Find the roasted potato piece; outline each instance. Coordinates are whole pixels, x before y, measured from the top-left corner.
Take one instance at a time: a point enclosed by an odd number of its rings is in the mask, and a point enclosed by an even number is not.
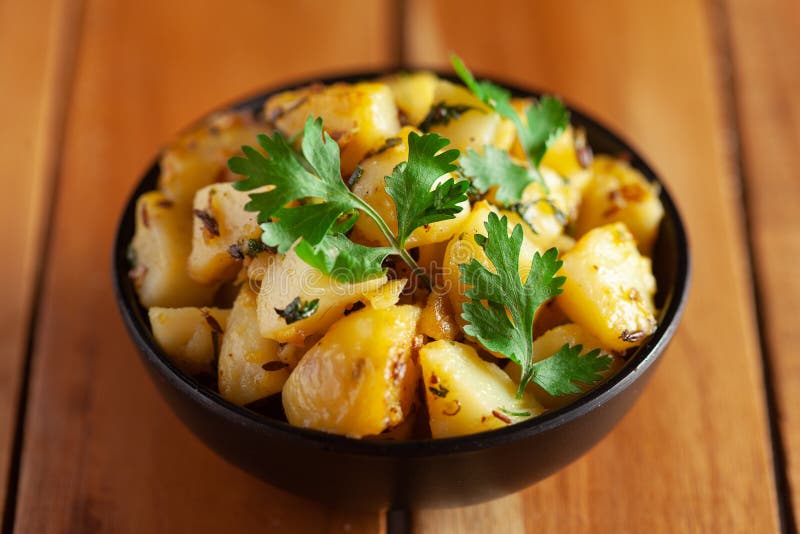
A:
[[[232,184],[214,184],[201,189],[197,193],[194,199],[192,248],[188,263],[188,271],[190,276],[199,283],[208,284],[229,280],[237,274],[246,255],[252,255],[261,251],[265,248],[259,239],[261,232],[255,212],[245,211],[244,206],[249,202],[251,193],[235,190]]]
[[[443,340],[424,345],[418,354],[422,370],[431,430],[433,438],[442,438],[476,433],[502,427],[542,413],[543,409],[533,396],[526,393],[521,400],[516,398],[517,385],[495,364],[482,360],[472,346]]]
[[[239,405],[244,405],[279,392],[299,358],[299,354],[289,354],[281,350],[281,346],[278,342],[261,337],[258,330],[257,311],[257,294],[246,285],[241,288],[230,313],[220,349],[218,368],[218,382],[220,394],[225,398]],[[288,361],[284,361],[283,357],[289,356]]]
[[[267,126],[254,120],[251,113],[237,112],[226,112],[212,117],[209,121],[196,129],[184,134],[172,145],[165,150],[160,161],[161,174],[159,178],[159,188],[168,199],[182,206],[191,206],[197,190],[215,182],[227,181],[237,178],[227,171],[227,159],[239,153],[242,145],[257,146],[257,135],[268,131]]]
[[[291,343],[303,347],[305,338],[318,333],[324,333],[329,326],[342,316],[347,308],[356,302],[364,300],[375,291],[387,283],[387,277],[383,276],[354,284],[343,283],[323,274],[302,260],[291,250],[284,256],[276,256],[265,268],[261,282],[261,287],[258,298],[258,317],[260,333],[263,337],[283,343]],[[289,324],[275,309],[283,310],[297,297],[304,303],[318,299],[317,310],[310,317],[298,320]]]
[[[460,334],[460,330],[447,295],[439,291],[434,291],[428,295],[425,307],[422,311],[419,323],[418,331],[423,334],[435,340],[446,340],[451,341],[457,338]]]
[[[388,85],[392,91],[398,110],[405,119],[404,124],[419,126],[428,113],[432,104],[439,79],[434,73],[426,71],[420,71],[411,73],[400,73],[386,77],[382,81]]]
[[[445,80],[440,80],[437,85],[433,101],[434,106],[441,103],[447,106],[457,106],[471,108],[461,113],[459,118],[453,118],[445,124],[438,124],[431,127],[429,131],[437,133],[450,140],[453,147],[458,149],[464,154],[469,147],[482,154],[485,145],[493,145],[502,149],[509,149],[514,139],[514,127],[512,123],[494,112],[464,87]]]
[[[395,139],[398,143],[361,162],[363,174],[353,186],[352,191],[372,206],[388,225],[393,232],[397,232],[397,220],[395,203],[385,190],[386,185],[385,178],[392,174],[394,168],[400,163],[408,160],[409,151],[408,142],[408,135],[416,130],[410,127],[404,127]],[[436,222],[417,229],[411,234],[406,243],[408,248],[449,240],[467,217],[470,210],[469,200],[460,204],[462,210],[452,219]],[[388,243],[375,222],[363,214],[358,220],[354,228],[353,239],[359,242],[378,245],[387,245]],[[437,184],[452,177],[449,173],[439,178]]]
[[[379,309],[369,307],[355,312],[334,323],[320,341],[307,352],[285,384],[282,395],[284,408],[290,424],[358,438],[367,435],[377,434],[402,422],[409,411],[416,395],[419,372],[412,353],[412,345],[420,312],[418,307],[406,305]]]
[[[148,312],[152,331],[157,343],[176,366],[188,374],[195,375],[205,374],[213,376],[215,370],[213,365],[227,322],[230,310],[191,307],[177,308],[169,308],[151,307]]]
[[[567,277],[562,294],[556,297],[558,304],[570,318],[600,340],[603,346],[611,350],[622,351],[640,344],[655,330],[657,324],[654,314],[653,296],[656,289],[656,282],[652,273],[650,260],[639,253],[634,239],[623,223],[616,223],[591,230],[578,240],[574,248],[562,256],[563,264],[560,274]]]
[[[369,151],[377,149],[383,145],[386,139],[396,135],[400,128],[397,109],[391,89],[383,83],[363,82],[355,84],[336,84],[325,87],[315,85],[278,94],[270,98],[265,105],[265,116],[274,122],[279,129],[290,137],[301,133],[309,116],[322,118],[324,128],[338,144],[341,150],[341,166],[343,175],[348,176]]]
[[[664,210],[659,198],[659,186],[647,181],[643,175],[624,161],[606,156],[598,156],[592,164],[592,179],[585,191],[576,225],[576,235],[581,236],[593,228],[615,222],[624,222],[637,241],[640,252],[649,256],[658,233],[660,222],[664,214]]]
[[[168,199],[160,192],[153,191],[145,193],[138,199],[136,209],[136,228],[134,237],[129,248],[129,256],[132,266],[130,274],[138,293],[141,304],[147,308],[155,306],[166,307],[200,306],[210,304],[217,289],[218,285],[202,285],[189,277],[186,267],[191,248],[191,214]]]
[[[600,341],[579,325],[572,323],[558,326],[549,330],[535,340],[533,344],[534,363],[557,353],[566,344],[571,346],[583,345],[582,356],[598,348],[601,353],[612,358],[613,362],[608,370],[601,372],[605,380],[592,385],[578,384],[584,393],[592,389],[617,372],[624,362],[622,358],[602,348]],[[552,396],[532,381],[527,387],[541,404],[548,409],[555,409],[566,405],[580,397],[583,394]],[[518,384],[520,379],[520,366],[511,361],[504,370]]]

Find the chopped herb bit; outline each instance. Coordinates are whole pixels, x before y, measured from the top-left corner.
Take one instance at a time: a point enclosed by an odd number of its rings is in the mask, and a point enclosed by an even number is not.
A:
[[[247,240],[247,256],[253,257],[257,255],[262,252],[270,250],[270,247],[263,242],[263,241],[259,239],[254,239],[252,238]]]
[[[643,331],[639,330],[631,331],[627,330],[623,330],[621,334],[620,333],[620,338],[624,341],[634,343],[641,341],[647,335]]]
[[[402,139],[398,137],[387,138],[383,145],[377,149],[370,151],[365,155],[364,159],[378,155],[393,147],[400,145],[402,143]]]
[[[506,409],[501,407],[499,411],[510,416],[517,417],[530,417],[532,414],[528,411],[514,411]]]
[[[351,187],[353,187],[363,175],[363,169],[361,166],[357,166],[351,174],[346,183]]]
[[[433,394],[441,398],[445,398],[449,392],[449,389],[448,389],[442,385],[439,386],[435,388],[433,387],[429,387],[428,390]]]
[[[289,366],[288,364],[279,360],[275,360],[264,363],[262,366],[262,369],[269,372],[282,370]]]
[[[318,310],[319,299],[315,299],[307,302],[302,301],[298,295],[284,309],[274,308],[275,312],[283,318],[287,324],[291,324],[297,321],[308,318]]]
[[[193,213],[202,223],[206,232],[212,236],[220,236],[219,229],[217,220],[206,210],[200,210],[194,209]]]
[[[207,310],[203,309],[202,313],[206,322],[209,326],[213,332],[222,333],[223,329],[219,323]]]
[[[451,120],[456,120],[460,118],[462,114],[470,110],[477,109],[471,106],[461,105],[449,105],[444,102],[438,102],[432,106],[427,115],[419,125],[419,129],[424,132],[428,132],[433,127],[439,125],[445,125],[449,124]]]

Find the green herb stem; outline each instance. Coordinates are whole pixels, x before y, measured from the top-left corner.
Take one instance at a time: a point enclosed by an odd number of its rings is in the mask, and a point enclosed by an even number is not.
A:
[[[387,240],[394,253],[400,256],[403,260],[411,269],[415,276],[419,277],[423,282],[428,290],[432,289],[432,284],[430,279],[427,274],[411,256],[408,252],[395,237],[392,231],[381,216],[374,209],[371,205],[353,193],[350,193],[354,202],[358,204],[359,208],[376,223],[381,232]]]

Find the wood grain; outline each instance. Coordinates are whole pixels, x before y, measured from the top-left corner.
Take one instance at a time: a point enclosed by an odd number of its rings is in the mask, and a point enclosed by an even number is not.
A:
[[[795,160],[800,142],[800,12],[798,2],[729,0],[726,8],[732,52],[732,67],[744,173],[756,272],[761,296],[762,320],[778,403],[778,421],[783,439],[782,448],[785,452],[790,490],[789,505],[793,507],[795,519],[800,517],[800,412],[800,360],[797,355],[800,342],[797,318],[800,314],[800,280],[797,275],[797,259],[800,255],[800,218],[797,213],[800,202],[800,181]]]
[[[409,6],[407,55],[418,65],[443,65],[449,52],[456,51],[477,71],[552,91],[580,106],[630,138],[655,165],[678,202],[688,227],[695,261],[691,295],[683,322],[655,377],[637,405],[613,433],[585,457],[562,472],[520,494],[473,508],[418,513],[416,525],[420,532],[457,532],[466,525],[478,531],[528,532],[709,532],[767,532],[777,530],[776,503],[760,361],[732,153],[725,134],[729,130],[720,101],[717,55],[709,14],[701,1],[641,2],[629,0],[606,2],[532,2],[498,0],[490,9],[470,9],[458,0],[432,2],[413,0]]]
[[[112,236],[122,206],[139,175],[162,143],[205,110],[258,87],[325,71],[382,66],[389,62],[391,45],[380,30],[387,25],[387,3],[352,0],[338,3],[233,1],[222,3],[154,0],[122,1],[87,0],[83,8],[82,31],[66,128],[53,228],[47,244],[47,265],[32,370],[28,415],[25,429],[16,530],[23,533],[74,532],[260,532],[375,531],[379,525],[378,515],[351,516],[296,498],[249,477],[213,454],[187,431],[156,394],[118,317],[110,287],[109,264]]]
[[[49,197],[46,193],[52,185],[66,101],[63,96],[69,73],[70,55],[76,35],[77,17],[56,0],[38,0],[29,2],[0,1],[0,114],[3,124],[0,128],[0,160],[3,166],[3,192],[0,196],[0,224],[3,250],[8,251],[0,265],[0,352],[0,510],[4,511],[19,400],[21,392],[37,276],[41,262],[42,234],[49,216]]]

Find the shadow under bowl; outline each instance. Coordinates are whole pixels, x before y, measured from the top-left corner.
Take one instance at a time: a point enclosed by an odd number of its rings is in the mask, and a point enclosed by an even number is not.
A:
[[[656,296],[659,325],[655,333],[629,357],[624,367],[611,379],[569,405],[536,418],[490,432],[454,438],[420,441],[363,441],[290,426],[233,404],[175,367],[153,339],[145,309],[141,307],[128,274],[127,248],[134,234],[136,197],[156,188],[160,165],[155,159],[129,199],[120,220],[114,244],[112,269],[113,285],[121,315],[153,381],[174,412],[203,441],[224,458],[254,476],[294,494],[342,507],[363,509],[444,507],[468,505],[492,499],[523,489],[548,476],[580,457],[606,435],[632,406],[651,377],[656,362],[674,334],[686,302],[690,273],[690,257],[686,234],[678,212],[663,183],[659,197],[666,210],[652,259],[659,290]],[[585,128],[588,141],[596,153],[629,154],[631,163],[650,181],[661,183],[655,173],[632,146],[588,116],[570,107],[573,124]],[[257,109],[271,95],[309,82],[268,90],[221,109]],[[325,84],[337,81],[349,82],[375,77],[375,72],[320,80]],[[537,92],[523,90],[504,83],[517,96],[538,96]]]

